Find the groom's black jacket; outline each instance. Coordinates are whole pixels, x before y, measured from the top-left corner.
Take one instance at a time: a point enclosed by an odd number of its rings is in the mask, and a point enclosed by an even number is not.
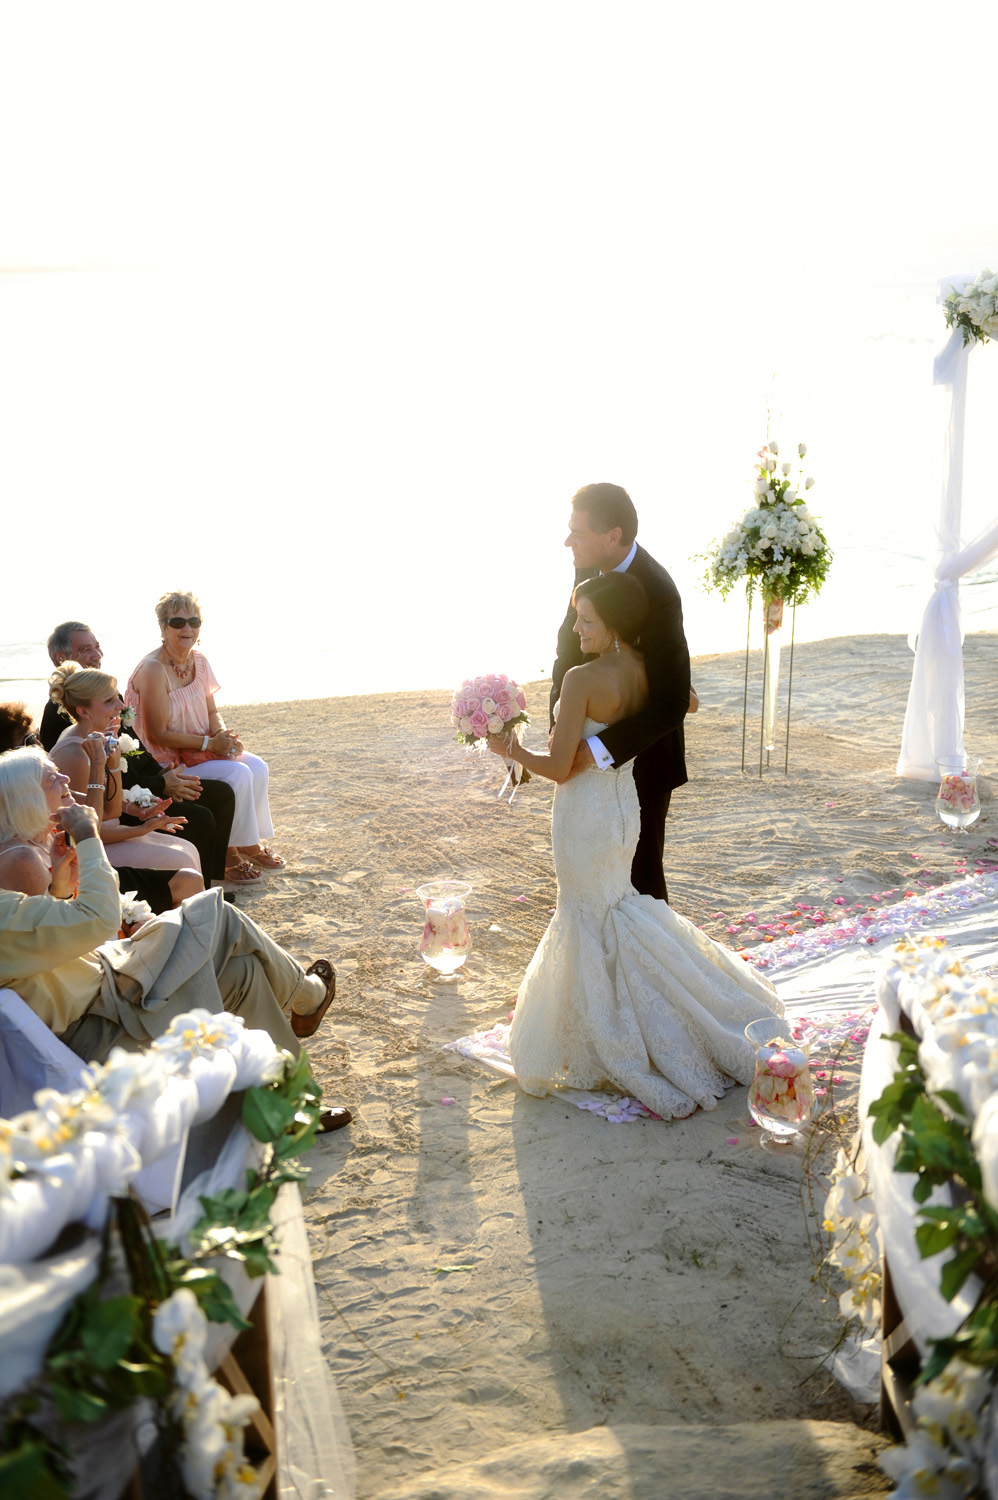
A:
[[[667,571],[639,545],[628,572],[642,583],[649,597],[650,611],[635,646],[644,654],[649,686],[649,703],[642,712],[600,732],[600,739],[618,767],[634,758],[636,780],[652,782],[666,792],[687,782],[683,723],[690,701],[690,660],[684,632],[680,594]],[[558,634],[556,659],[552,671],[551,713],[560,694],[565,672],[589,658],[583,656],[575,630],[576,610],[570,605]],[[578,570],[575,583],[592,576],[598,570]]]

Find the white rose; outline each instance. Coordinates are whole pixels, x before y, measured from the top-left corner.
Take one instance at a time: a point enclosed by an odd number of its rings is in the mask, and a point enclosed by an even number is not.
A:
[[[488,732],[493,735],[501,733],[505,726],[503,719],[497,715],[492,715],[488,721]]]
[[[815,480],[809,477],[805,481],[805,490],[808,490],[815,485]]]
[[[804,442],[798,445],[798,456],[802,459],[806,456],[807,446]]]
[[[791,468],[791,464],[788,462],[783,462],[780,466],[782,474],[785,476],[789,475]]]
[[[470,716],[463,716],[459,722],[459,727],[462,732],[466,734],[469,734],[473,732],[473,724]]]
[[[764,494],[768,488],[769,484],[767,479],[762,478],[755,482],[754,490],[757,495]]]
[[[497,705],[495,700],[489,697],[485,697],[482,701],[482,709],[487,715],[492,716],[496,715]]]
[[[779,451],[778,443],[774,441],[768,444],[768,452],[773,455],[778,455]]]
[[[770,456],[766,458],[765,463],[766,470],[770,473],[774,472],[777,466],[776,457]]]
[[[793,489],[788,488],[783,497],[785,503],[789,506],[793,505],[797,498],[797,491]]]

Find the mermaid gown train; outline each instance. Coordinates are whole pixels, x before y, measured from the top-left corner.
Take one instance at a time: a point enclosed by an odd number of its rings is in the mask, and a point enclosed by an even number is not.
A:
[[[629,763],[617,770],[585,772],[556,787],[552,820],[552,843],[558,886],[558,907],[522,981],[509,1038],[510,1057],[521,1088],[540,1095],[564,1086],[581,1089],[611,1088],[636,1098],[662,1118],[686,1117],[698,1107],[712,1109],[734,1081],[749,1083],[754,1069],[754,1053],[744,1034],[746,1023],[784,1011],[770,983],[748,964],[704,935],[665,903],[635,892],[629,873],[639,830],[639,807]],[[587,719],[584,736],[608,727]]]

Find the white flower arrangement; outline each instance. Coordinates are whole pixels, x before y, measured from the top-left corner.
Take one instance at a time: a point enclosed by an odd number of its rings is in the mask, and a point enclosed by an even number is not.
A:
[[[987,343],[991,337],[998,335],[998,277],[985,267],[976,279],[967,284],[962,291],[953,290],[945,299],[944,307],[947,326],[961,329],[965,346],[977,341]]]
[[[819,592],[833,559],[824,534],[803,497],[816,481],[804,477],[802,468],[796,485],[790,477],[791,464],[778,464],[779,446],[774,441],[758,452],[757,478],[754,485],[755,503],[735,526],[704,555],[708,565],[703,581],[706,589],[717,589],[724,598],[741,578],[747,578],[749,595],[758,583],[764,598],[799,603]],[[802,442],[796,451],[802,461],[808,449]]]
[[[132,756],[140,752],[142,747],[139,742],[132,736],[126,733],[120,733],[118,737],[118,746],[122,756],[127,757]]]

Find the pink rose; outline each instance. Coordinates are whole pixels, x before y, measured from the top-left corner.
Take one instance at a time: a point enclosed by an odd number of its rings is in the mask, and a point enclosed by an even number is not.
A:
[[[499,717],[506,723],[515,716],[515,708],[507,701],[498,703],[497,712]]]
[[[477,696],[482,697],[488,695],[491,684],[488,676],[481,676],[475,679],[475,685],[474,689]]]
[[[481,708],[481,697],[474,694],[470,694],[465,697],[464,701],[466,709],[469,714],[473,714]]]
[[[522,690],[517,692],[516,697],[516,703],[521,710],[526,710],[526,699]]]
[[[504,685],[500,685],[496,690],[493,696],[497,704],[509,703],[511,700],[511,694],[509,688]]]
[[[479,736],[484,736],[488,728],[488,716],[479,708],[471,714],[472,732]]]

